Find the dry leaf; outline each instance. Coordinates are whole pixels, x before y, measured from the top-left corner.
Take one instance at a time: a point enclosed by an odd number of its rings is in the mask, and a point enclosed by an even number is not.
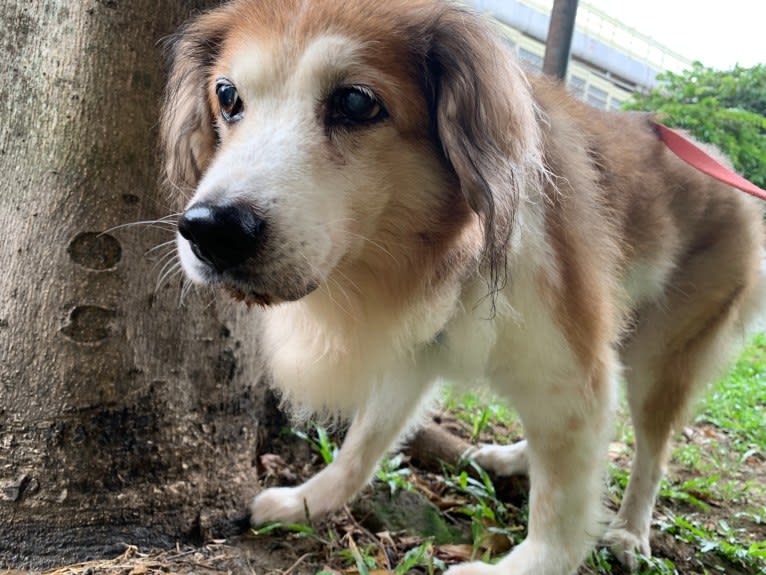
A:
[[[445,544],[445,545],[434,546],[434,555],[440,559],[451,562],[465,561],[469,561],[473,559],[473,554],[474,550],[472,545],[468,544]]]

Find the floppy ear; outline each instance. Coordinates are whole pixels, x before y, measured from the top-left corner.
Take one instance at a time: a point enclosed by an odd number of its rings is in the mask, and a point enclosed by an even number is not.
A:
[[[467,202],[482,219],[485,233],[485,250],[489,261],[491,289],[497,290],[505,280],[505,262],[516,209],[526,187],[542,173],[539,130],[536,109],[529,84],[510,51],[502,45],[498,35],[479,16],[455,7],[446,7],[431,19],[426,59],[427,90],[431,101],[433,127],[440,142],[445,156],[456,174]]]
[[[229,21],[227,12],[221,8],[196,17],[167,40],[166,51],[169,67],[168,81],[163,102],[160,123],[160,138],[165,164],[165,178],[171,189],[186,196],[191,194],[209,164],[216,147],[217,139],[207,93],[210,68],[219,52],[223,36]]]

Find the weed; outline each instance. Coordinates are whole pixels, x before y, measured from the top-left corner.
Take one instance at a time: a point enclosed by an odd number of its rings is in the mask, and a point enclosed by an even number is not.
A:
[[[519,543],[523,537],[525,530],[516,519],[520,511],[512,506],[504,503],[498,499],[495,488],[490,477],[479,465],[470,460],[466,463],[473,474],[469,473],[468,469],[454,470],[445,466],[444,471],[444,483],[458,494],[466,499],[461,506],[455,508],[453,512],[470,519],[474,555],[478,554],[483,547],[491,554],[494,546],[491,541],[500,538],[515,544]]]
[[[447,389],[442,400],[445,409],[470,426],[470,440],[476,442],[484,433],[488,433],[495,439],[506,443],[509,439],[506,433],[501,433],[498,438],[496,428],[500,427],[504,431],[508,429],[516,429],[519,425],[518,415],[504,402],[499,400],[487,392],[482,393],[464,392],[460,393],[451,389]]]
[[[331,439],[326,429],[320,425],[314,425],[315,437],[310,436],[309,434],[303,431],[295,429],[290,429],[290,433],[309,443],[309,444],[321,457],[325,465],[330,465],[337,455],[339,448]]]
[[[328,532],[328,537],[323,537],[317,532],[313,526],[307,523],[294,523],[270,522],[258,528],[254,528],[250,529],[250,534],[256,537],[280,533],[299,538],[306,538],[311,539],[323,545],[328,546],[334,541],[335,537],[332,532]]]
[[[394,568],[394,573],[398,575],[405,575],[410,573],[417,569],[424,569],[428,575],[433,575],[436,571],[443,572],[447,567],[445,563],[439,559],[433,556],[433,547],[430,542],[426,542],[409,550],[405,555],[401,562]]]
[[[391,457],[385,457],[381,463],[375,476],[377,480],[381,481],[387,485],[392,496],[398,491],[414,491],[415,489],[411,482],[411,471],[409,467],[403,466],[404,456],[401,452]]]
[[[662,530],[673,535],[678,540],[691,544],[697,548],[699,555],[714,554],[734,564],[744,568],[751,569],[753,573],[766,573],[766,542],[748,542],[746,532],[742,529],[733,529],[726,520],[720,520],[714,524],[705,524],[688,516],[673,514],[669,514],[667,521],[660,524]]]

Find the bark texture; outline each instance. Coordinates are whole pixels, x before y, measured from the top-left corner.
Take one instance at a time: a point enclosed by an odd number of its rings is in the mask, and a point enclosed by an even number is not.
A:
[[[156,123],[163,80],[160,40],[206,3],[200,0],[4,0],[0,6],[1,80],[0,129],[0,566],[34,566],[108,553],[123,542],[161,544],[213,534],[245,508],[245,502],[256,490],[254,459],[276,411],[258,382],[261,367],[257,355],[255,319],[243,310],[205,294],[193,296],[180,308],[178,279],[155,289],[162,262],[147,250],[174,237],[160,227],[132,227],[103,232],[121,224],[164,217],[174,209],[159,189]]]

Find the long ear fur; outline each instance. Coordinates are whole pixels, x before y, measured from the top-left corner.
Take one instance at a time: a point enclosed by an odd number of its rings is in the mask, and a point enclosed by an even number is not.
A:
[[[223,35],[229,24],[228,10],[220,8],[199,16],[185,25],[167,41],[166,52],[169,65],[168,81],[162,108],[160,126],[160,139],[165,161],[165,178],[170,188],[184,196],[191,195],[212,157],[217,143],[217,139],[207,93],[210,68],[220,49]]]
[[[511,54],[501,43],[497,34],[477,15],[448,5],[430,18],[425,68],[427,94],[432,100],[432,121],[446,157],[458,177],[464,196],[471,207],[483,220],[491,292],[502,288],[507,279],[506,262],[517,207],[524,196],[524,188],[532,184],[543,173],[537,112],[528,82]]]

